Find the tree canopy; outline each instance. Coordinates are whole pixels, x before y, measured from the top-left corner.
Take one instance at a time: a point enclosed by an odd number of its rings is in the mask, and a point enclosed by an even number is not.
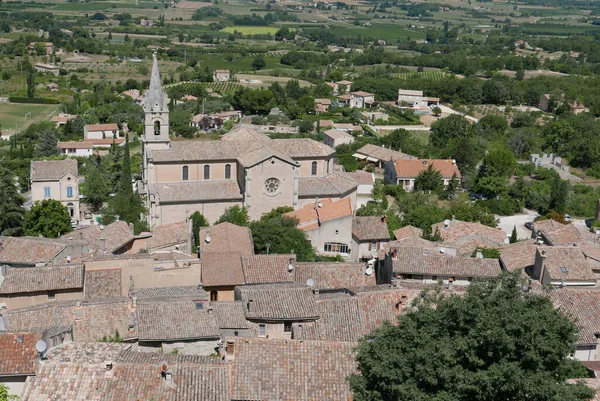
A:
[[[34,203],[29,211],[25,215],[25,223],[24,225],[25,235],[32,236],[36,236],[41,235],[47,238],[56,238],[68,232],[72,231],[71,220],[68,210],[61,202],[53,199],[44,199],[43,201]]]
[[[349,383],[357,401],[409,400],[414,401],[566,400],[588,400],[593,394],[592,390],[580,384],[566,384],[565,379],[586,376],[586,371],[580,363],[568,358],[577,339],[577,327],[552,306],[552,302],[543,295],[525,294],[521,292],[518,274],[507,274],[500,280],[491,280],[471,283],[464,297],[455,296],[443,297],[434,293],[427,293],[423,300],[417,300],[414,308],[399,317],[397,326],[386,323],[361,340],[357,350],[358,373],[349,377]]]
[[[23,234],[23,227],[25,210],[23,208],[24,198],[19,194],[14,180],[14,176],[11,172],[4,168],[0,167],[0,235],[15,236]]]
[[[268,252],[272,254],[285,254],[294,253],[299,262],[314,261],[316,257],[315,252],[310,241],[306,237],[305,233],[297,228],[297,220],[279,215],[276,213],[265,214],[261,220],[250,223],[250,227],[252,231],[254,245],[256,253],[261,254],[267,253],[267,244],[269,244]],[[279,212],[285,209],[279,208]]]
[[[227,222],[240,226],[248,226],[250,221],[247,208],[238,206],[238,205],[227,208],[222,216],[217,220],[216,224]]]

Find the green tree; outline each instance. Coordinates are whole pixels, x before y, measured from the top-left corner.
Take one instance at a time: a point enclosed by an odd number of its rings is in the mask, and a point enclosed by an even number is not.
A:
[[[504,148],[497,147],[490,149],[484,160],[487,164],[488,170],[487,175],[507,178],[514,174],[517,164],[516,159],[513,152]]]
[[[310,120],[301,120],[298,124],[298,128],[300,133],[307,133],[311,132],[314,128],[314,123]]]
[[[26,87],[27,97],[31,99],[35,97],[35,82],[33,72],[31,72],[27,75],[26,82]]]
[[[509,240],[511,244],[514,243],[516,243],[518,240],[517,232],[516,228],[516,224],[513,228],[511,235]]]
[[[569,191],[569,184],[567,180],[562,180],[558,177],[554,179],[552,186],[549,205],[550,209],[555,211],[560,214],[564,214],[566,210],[568,201]]]
[[[294,208],[290,206],[281,206],[283,207],[278,207],[273,209],[269,212],[263,214],[260,219],[261,222],[265,222],[270,220],[274,218],[278,218],[282,216],[283,214],[294,211]]]
[[[448,184],[444,190],[445,198],[447,199],[451,199],[453,198],[460,187],[460,182],[455,172],[453,174]]]
[[[255,70],[259,70],[263,69],[266,65],[266,64],[265,60],[263,56],[258,56],[252,61],[251,67]]]
[[[18,401],[19,397],[15,395],[9,395],[7,386],[3,384],[0,384],[0,401]]]
[[[100,210],[105,202],[109,199],[109,195],[111,191],[106,176],[101,169],[102,168],[90,160],[87,167],[85,177],[85,181],[81,186],[80,191],[84,198],[83,201],[91,207],[92,211],[96,212]]]
[[[439,170],[436,170],[433,165],[434,164],[429,164],[426,170],[422,170],[415,179],[414,185],[416,190],[427,191],[436,191],[442,188],[443,181],[443,177]]]
[[[471,123],[462,116],[458,114],[453,114],[445,118],[438,120],[431,125],[430,143],[437,148],[443,148],[451,139],[464,137],[468,137],[472,135],[472,128]]]
[[[58,139],[58,133],[53,130],[45,130],[40,132],[37,146],[36,147],[36,156],[41,158],[53,156],[60,154],[57,147]]]
[[[23,234],[24,215],[25,211],[23,208],[24,198],[19,194],[13,173],[5,168],[0,167],[0,235],[13,236],[18,236]]]
[[[198,247],[200,243],[200,229],[203,227],[208,227],[209,223],[207,219],[199,211],[195,211],[190,217],[192,224],[192,233],[194,252],[196,252]]]
[[[587,373],[581,363],[569,358],[578,335],[576,326],[556,309],[549,298],[543,295],[521,293],[519,274],[505,274],[501,280],[489,280],[472,283],[464,296],[442,296],[430,292],[421,300],[415,301],[417,307],[410,309],[399,317],[397,326],[386,323],[360,341],[356,356],[358,372],[348,378],[355,401],[411,400],[422,401],[559,400],[572,401],[589,399],[595,392],[581,384],[566,384],[566,378],[586,377]]]
[[[441,115],[442,111],[440,107],[436,106],[432,109],[433,114],[435,117],[439,117]]]
[[[240,226],[249,226],[250,221],[247,208],[238,206],[238,205],[227,208],[222,216],[217,220],[216,224],[227,222]]]
[[[25,220],[24,229],[25,235],[32,236],[37,236],[41,235],[47,238],[56,238],[63,234],[72,231],[71,224],[71,218],[67,207],[63,206],[61,202],[53,199],[44,199],[46,200],[36,202],[32,205],[31,210],[25,214]]]
[[[307,261],[314,261],[316,257],[315,252],[310,242],[306,237],[305,233],[297,228],[297,220],[282,216],[267,218],[250,223],[256,254],[263,254],[267,253],[267,243],[270,254],[281,254],[294,253],[298,261],[302,262]]]

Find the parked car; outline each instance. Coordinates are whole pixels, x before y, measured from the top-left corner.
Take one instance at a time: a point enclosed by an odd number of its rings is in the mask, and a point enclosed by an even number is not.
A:
[[[77,228],[78,224],[77,220],[73,220],[75,219],[71,220],[71,226],[73,229]]]
[[[528,229],[531,230],[533,230],[534,224],[534,222],[527,222],[523,225]]]

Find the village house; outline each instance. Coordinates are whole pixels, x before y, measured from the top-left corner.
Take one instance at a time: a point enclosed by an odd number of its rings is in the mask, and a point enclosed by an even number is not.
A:
[[[375,95],[367,92],[361,91],[351,92],[351,93],[338,96],[338,101],[341,106],[346,106],[352,108],[371,108],[377,106],[378,103],[375,100]]]
[[[67,241],[38,237],[14,237],[0,236],[0,257],[1,277],[6,276],[7,268],[34,267],[39,267],[66,264],[70,259],[73,260],[89,253],[89,249],[86,243],[79,241]]]
[[[236,253],[243,256],[254,255],[254,245],[251,231],[248,227],[238,226],[227,222],[223,222],[210,227],[201,228],[199,236],[198,256],[202,260],[204,254],[217,252],[218,253]]]
[[[538,248],[535,255],[535,262],[530,274],[533,279],[540,281],[541,284],[549,284],[560,287],[569,286],[595,286],[597,283],[597,279],[591,267],[587,262],[582,250],[577,247],[567,246],[553,246],[549,247]]]
[[[325,255],[332,255],[339,254],[343,257],[350,257],[352,242],[352,229],[353,211],[351,201],[348,197],[344,199],[335,201],[331,199],[316,199],[313,204],[309,204],[298,210],[284,214],[284,216],[296,219],[298,223],[297,227],[306,234],[317,253]]]
[[[50,55],[55,52],[54,51],[54,46],[52,42],[31,42],[28,47],[32,50],[36,50],[35,49],[38,44],[39,43],[43,46],[45,55]]]
[[[500,229],[487,226],[477,222],[468,222],[457,220],[453,217],[442,222],[433,224],[431,228],[431,233],[435,235],[437,233],[441,237],[443,245],[455,248],[460,256],[470,256],[479,248],[498,248],[509,243],[508,237],[504,231]]]
[[[419,228],[409,225],[396,230],[393,232],[395,240],[385,243],[384,244],[384,249],[387,254],[394,249],[407,248],[422,248],[424,252],[449,256],[456,256],[458,252],[456,248],[443,242],[436,242],[430,241],[422,237],[424,231]]]
[[[351,259],[356,261],[363,260],[371,260],[378,257],[378,251],[383,250],[385,244],[391,240],[387,226],[387,216],[380,217],[376,216],[357,216],[353,218],[352,227],[352,252]]]
[[[66,125],[67,122],[73,119],[77,118],[77,115],[65,113],[59,113],[58,115],[54,116],[50,119],[50,122],[52,122],[56,123],[56,127],[60,127]]]
[[[563,224],[552,219],[537,221],[533,222],[532,237],[540,244],[545,244],[551,246],[567,246],[582,242],[594,242],[596,235],[591,233],[586,230],[579,230],[574,224]]]
[[[109,123],[107,124],[92,124],[84,126],[84,137],[87,141],[87,139],[115,139],[119,137],[119,128],[117,124],[113,123]]]
[[[324,143],[328,146],[335,148],[343,144],[352,144],[355,140],[354,136],[344,131],[336,129],[329,129],[323,133],[324,137]]]
[[[59,67],[51,64],[36,63],[34,66],[37,72],[45,73],[49,73],[54,75],[57,76],[59,75],[60,69]]]
[[[58,201],[67,208],[71,219],[80,220],[80,210],[78,165],[77,160],[68,158],[63,160],[41,161],[31,161],[30,170],[31,198],[32,202],[42,201],[46,199],[53,199]]]
[[[530,271],[533,267],[535,263],[536,255],[539,245],[536,245],[533,240],[525,240],[510,244],[505,245],[499,248],[500,254],[500,262],[502,267],[507,271],[512,272],[517,270]]]
[[[230,70],[215,70],[213,73],[213,82],[227,82],[231,80],[231,77]]]
[[[130,90],[124,91],[123,94],[124,95],[131,98],[132,99],[139,105],[141,104],[143,100],[143,96],[138,89],[132,89]]]
[[[80,142],[69,141],[65,142],[58,142],[57,147],[60,153],[67,156],[82,157],[88,157],[92,156],[93,152],[93,144],[86,142]]]
[[[387,162],[396,160],[413,159],[418,159],[414,156],[413,156],[381,146],[381,147],[371,144],[366,144],[355,152],[353,155],[358,161],[365,161],[374,164],[376,167],[381,168],[385,167]]]
[[[331,106],[331,99],[325,98],[323,99],[316,99],[314,100],[315,104],[315,108],[314,109],[315,113],[324,113],[328,112]]]
[[[403,160],[391,160],[386,163],[385,170],[385,182],[388,183],[402,186],[405,191],[410,192],[415,191],[415,181],[421,172],[426,171],[430,166],[441,174],[442,180],[440,183],[445,189],[454,178],[459,184],[461,176],[460,172],[454,160],[444,159],[405,159]]]
[[[427,97],[423,96],[423,91],[415,90],[409,90],[399,89],[398,92],[397,105],[401,107],[409,107],[415,109],[419,109],[426,108],[429,106],[439,106],[439,98],[435,98]]]
[[[141,19],[140,22],[140,26],[149,27],[155,26],[154,25],[154,21],[149,19]]]
[[[348,172],[347,175],[359,184],[357,188],[357,205],[362,205],[362,202],[366,199],[370,200],[370,196],[375,182],[375,176],[372,172],[368,172],[363,170],[357,170],[353,172]]]
[[[304,284],[309,286],[313,292],[320,291],[326,292],[326,290],[345,289],[359,287],[368,287],[376,285],[375,274],[367,274],[369,265],[362,262],[299,262],[294,264],[294,281],[300,284]]]

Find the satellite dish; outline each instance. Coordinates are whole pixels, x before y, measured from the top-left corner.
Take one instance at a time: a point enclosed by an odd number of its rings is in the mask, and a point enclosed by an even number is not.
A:
[[[450,220],[446,219],[445,221],[444,219],[444,224],[446,227],[450,225]]]
[[[510,239],[508,237],[504,239],[504,244],[509,244],[510,243]]]
[[[208,234],[207,233],[205,240],[206,243],[210,243],[211,241],[211,236]]]
[[[306,282],[306,285],[310,287],[313,287],[314,285],[314,280],[309,278]]]
[[[373,269],[372,267],[368,267],[365,272],[367,274],[365,275],[371,276],[373,273]]]
[[[291,262],[288,266],[288,270],[289,272],[293,271],[294,267],[292,263]]]
[[[47,349],[47,345],[45,341],[41,340],[38,340],[35,345],[36,349],[39,353],[43,353]]]

